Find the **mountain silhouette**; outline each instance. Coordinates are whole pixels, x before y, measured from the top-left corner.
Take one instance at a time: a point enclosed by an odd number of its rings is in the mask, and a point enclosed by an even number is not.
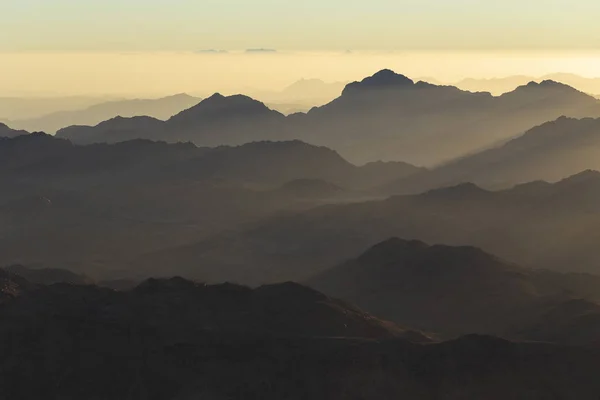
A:
[[[523,327],[538,319],[545,320],[546,309],[560,307],[572,302],[571,296],[589,295],[589,291],[579,289],[575,276],[528,270],[499,259],[473,247],[430,246],[418,241],[409,241],[393,238],[376,245],[354,260],[342,264],[311,279],[309,283],[323,292],[346,299],[373,313],[394,321],[400,321],[416,328],[451,336],[469,333],[476,333],[515,336],[515,327]],[[570,331],[553,341],[564,343],[576,338],[576,331]],[[535,340],[541,339],[540,335],[527,336],[521,333],[520,338]],[[600,278],[594,278],[594,286],[600,290]],[[593,340],[584,344],[594,344]]]
[[[600,93],[600,78],[587,78],[575,74],[565,73],[551,73],[538,78],[534,77],[521,75],[511,76],[500,78],[482,79],[468,78],[456,83],[456,86],[464,90],[475,91],[487,91],[496,95],[500,95],[513,90],[518,87],[533,81],[540,82],[546,80],[550,80],[562,83],[573,87],[581,91],[592,94],[596,94]]]
[[[252,289],[234,284],[206,285],[177,278],[163,280],[149,279],[131,291],[122,292],[90,286],[58,285],[41,286],[10,299],[0,309],[0,348],[2,352],[0,382],[5,396],[12,398],[101,398],[122,399],[151,396],[156,399],[233,398],[241,395],[264,399],[343,399],[350,393],[361,398],[434,398],[442,400],[457,398],[467,392],[477,398],[495,399],[517,398],[525,392],[529,399],[540,400],[553,396],[566,399],[594,399],[600,389],[596,371],[600,356],[598,349],[537,343],[516,343],[488,336],[470,335],[442,343],[417,343],[403,338],[407,333],[393,324],[382,321],[353,307],[298,284],[288,283]],[[416,333],[409,335],[427,342],[428,338]]]
[[[462,185],[415,195],[394,197],[381,201],[368,201],[351,204],[337,204],[299,212],[276,215],[228,235],[193,242],[177,247],[149,253],[133,263],[133,269],[155,271],[169,259],[177,268],[177,273],[211,281],[230,279],[251,284],[288,280],[302,281],[346,260],[358,257],[360,250],[391,237],[413,238],[427,242],[458,246],[468,244],[523,266],[567,272],[599,273],[598,267],[600,259],[596,250],[597,233],[600,226],[600,181],[593,178],[597,175],[589,172],[554,184],[538,182],[500,191],[488,191],[472,185]],[[200,267],[198,260],[204,260]]]
[[[421,170],[402,163],[359,167],[349,163],[332,150],[299,142],[258,142],[235,147],[200,148],[190,143],[170,144],[139,139],[115,144],[74,145],[69,141],[42,133],[0,139],[0,217],[1,223],[0,265],[18,264],[48,268],[66,268],[89,276],[98,281],[148,277],[132,275],[128,265],[129,260],[143,256],[150,248],[170,248],[213,236],[286,210],[295,211],[304,210],[318,205],[376,197],[369,188]],[[281,190],[287,182],[322,181],[345,190],[334,196],[321,190]],[[110,123],[120,124],[135,121],[120,118]]]
[[[600,142],[600,119],[585,118],[579,119],[562,117],[557,120],[545,123],[529,130],[523,135],[513,139],[502,145],[452,162],[435,169],[412,180],[401,180],[383,190],[395,193],[417,192],[440,186],[455,184],[459,182],[470,181],[491,188],[505,188],[518,184],[535,180],[558,181],[586,169],[600,169],[596,150]]]
[[[87,108],[67,111],[59,111],[31,119],[23,120],[12,120],[13,125],[29,131],[43,131],[49,133],[54,133],[65,127],[74,126],[92,126],[116,117],[132,117],[147,116],[162,120],[166,120],[172,116],[198,103],[201,99],[185,94],[179,94],[157,99],[137,99],[113,101],[92,105]]]
[[[348,84],[339,97],[322,106],[311,109],[307,114],[297,113],[286,117],[257,101],[243,95],[225,96],[216,94],[171,118],[160,127],[149,129],[141,125],[137,132],[129,132],[122,140],[141,138],[171,142],[191,141],[200,146],[234,145],[261,140],[281,140],[298,139],[314,144],[332,148],[354,163],[362,164],[376,160],[409,162],[416,165],[433,166],[476,152],[512,138],[537,125],[564,115],[578,118],[600,116],[600,101],[565,85],[547,80],[540,83],[530,83],[498,97],[485,93],[472,93],[450,86],[441,86],[415,81],[389,70],[383,70],[361,81]],[[81,128],[92,139],[81,143],[118,141],[119,134],[108,134],[100,129]],[[77,143],[77,135],[74,131],[68,137]]]
[[[455,87],[434,85],[424,82],[415,82],[402,75],[389,70],[383,70],[361,81],[349,84],[340,97],[323,106],[314,108],[304,117],[295,119],[298,134],[304,132],[309,135],[305,140],[333,148],[354,163],[377,160],[402,160],[418,165],[433,166],[483,149],[520,134],[533,126],[562,116],[583,117],[600,115],[600,104],[597,99],[564,85],[548,81],[527,84],[497,98],[487,93],[474,93],[461,90]]]
[[[16,136],[28,134],[29,133],[23,130],[15,130],[2,123],[0,123],[0,138],[5,137],[16,137]]]
[[[70,127],[59,130],[57,136],[69,139],[78,144],[105,143],[112,143],[140,138],[154,140],[161,140],[169,142],[186,142],[190,141],[200,146],[235,145],[259,140],[276,139],[284,140],[281,127],[284,116],[278,112],[268,109],[264,104],[242,95],[224,96],[216,94],[185,110],[178,113],[164,122],[156,119],[138,117],[130,119],[114,119],[107,125],[102,123],[92,127]]]

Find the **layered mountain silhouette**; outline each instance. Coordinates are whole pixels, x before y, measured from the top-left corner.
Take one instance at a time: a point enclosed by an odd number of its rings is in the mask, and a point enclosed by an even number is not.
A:
[[[46,115],[66,111],[80,110],[98,104],[116,100],[114,98],[103,96],[43,96],[29,96],[27,97],[0,97],[0,121],[5,122],[34,119]]]
[[[164,121],[144,117],[130,118],[117,118],[95,126],[69,127],[58,131],[56,136],[68,139],[78,144],[103,143],[112,143],[140,138],[154,140],[162,140],[170,142],[185,142],[190,141],[202,146],[235,145],[260,140],[277,139],[282,140],[286,138],[282,125],[285,118],[282,114],[267,108],[264,104],[242,95],[226,96],[216,94],[210,97]]]
[[[2,123],[0,123],[0,138],[5,137],[15,137],[21,135],[27,134],[29,133],[23,130],[18,130],[12,129],[6,125]]]
[[[538,83],[533,82],[498,97],[485,93],[472,93],[450,86],[440,86],[413,80],[389,70],[383,70],[361,81],[348,84],[338,98],[305,114],[297,113],[287,117],[246,96],[238,95],[226,97],[216,94],[162,123],[146,124],[142,120],[114,123],[108,131],[103,123],[95,127],[73,127],[59,131],[57,135],[84,144],[102,142],[113,142],[141,138],[171,142],[190,141],[202,146],[233,145],[262,140],[300,139],[315,144],[333,148],[351,161],[361,164],[376,160],[409,162],[418,165],[430,166],[478,151],[514,137],[537,125],[564,115],[572,117],[600,117],[600,101],[571,87],[548,80]]]
[[[437,187],[465,182],[474,182],[485,187],[498,189],[536,180],[557,181],[587,169],[599,170],[600,166],[598,159],[598,150],[600,146],[600,119],[585,118],[579,119],[563,117],[535,127],[524,134],[502,145],[449,163],[411,180],[401,180],[383,189],[393,193],[418,192]]]
[[[408,332],[313,290],[293,283],[265,286],[256,289],[230,284],[208,286],[177,278],[165,280],[148,280],[131,291],[121,292],[89,286],[58,285],[34,287],[18,294],[0,307],[0,347],[2,353],[0,381],[5,396],[12,398],[37,398],[44,397],[81,398],[104,397],[114,399],[151,396],[156,399],[225,398],[248,396],[265,399],[335,399],[348,397],[348,393],[363,398],[424,398],[453,399],[468,393],[478,398],[495,399],[516,398],[526,392],[529,399],[546,399],[551,396],[567,399],[594,399],[600,389],[596,374],[600,354],[597,349],[537,343],[515,343],[490,337],[472,335],[439,344],[415,344],[415,340],[429,341],[424,335]]]
[[[236,147],[199,148],[189,143],[174,144],[137,140],[115,144],[75,145],[66,140],[43,134],[36,134],[0,139],[0,235],[2,235],[0,265],[22,264],[27,266],[38,265],[49,268],[67,268],[90,275],[97,281],[131,276],[127,264],[129,259],[139,257],[150,249],[170,248],[212,236],[287,210],[303,210],[326,203],[372,198],[369,188],[421,170],[415,167],[400,163],[370,165],[359,167],[348,163],[334,151],[300,142],[259,142]],[[344,189],[335,196],[320,190],[291,190],[301,181],[316,181]]]
[[[158,119],[165,120],[176,114],[197,104],[202,99],[184,94],[180,94],[157,99],[138,99],[111,101],[92,105],[83,109],[59,111],[31,119],[21,120],[12,120],[11,125],[30,131],[43,131],[49,133],[54,133],[63,128],[70,126],[85,126],[96,125],[104,121],[118,117],[130,118],[131,117],[146,116]]]
[[[528,82],[537,81],[551,80],[565,84],[587,93],[594,94],[600,93],[600,79],[596,78],[587,78],[575,74],[565,73],[553,73],[538,78],[527,76],[519,75],[500,78],[482,79],[468,78],[456,83],[456,86],[464,90],[475,91],[487,91],[497,95],[509,92],[520,86],[527,84]]]
[[[474,152],[520,134],[533,126],[564,115],[578,117],[599,115],[599,103],[596,99],[570,87],[550,81],[528,84],[497,98],[487,93],[475,93],[463,91],[451,86],[439,86],[421,82],[416,83],[404,76],[389,70],[383,70],[361,81],[349,84],[339,98],[326,105],[312,110],[299,123],[314,142],[334,148],[353,161],[361,161],[378,159],[407,161],[419,165],[432,165]]]
[[[348,259],[357,257],[361,250],[394,236],[419,239],[429,243],[439,243],[449,245],[471,245],[523,266],[554,270],[598,273],[599,258],[596,249],[600,224],[600,173],[587,171],[554,184],[538,182],[517,186],[513,189],[493,192],[468,184],[432,191],[418,195],[393,197],[387,200],[342,205],[337,204],[297,213],[287,213],[264,220],[239,232],[190,243],[176,248],[152,252],[135,262],[135,269],[140,271],[146,268],[155,273],[159,271],[160,265],[169,260],[178,266],[177,273],[213,281],[232,279],[253,284],[281,280],[304,280]]]
[[[600,277],[587,276],[587,284],[582,284],[583,276],[525,269],[504,261],[473,247],[430,246],[420,241],[409,241],[393,238],[376,245],[354,260],[346,262],[311,279],[310,284],[326,293],[346,299],[375,314],[425,330],[447,335],[457,335],[469,333],[485,333],[532,340],[545,340],[563,343],[595,344],[598,340],[592,338],[598,329],[593,327],[567,330],[568,322],[574,323],[589,311],[597,317],[598,306],[590,301],[599,301]],[[563,309],[587,297],[590,309],[569,313],[564,310],[562,322],[552,318]],[[532,328],[532,321],[539,321],[542,327]],[[549,340],[551,332],[556,332],[555,340]],[[591,340],[584,343],[583,336]]]

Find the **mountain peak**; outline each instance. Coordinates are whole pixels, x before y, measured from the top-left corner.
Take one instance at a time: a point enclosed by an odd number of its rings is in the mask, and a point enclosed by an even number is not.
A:
[[[243,115],[244,116],[263,116],[274,115],[283,116],[277,112],[271,110],[263,103],[244,95],[240,95],[224,96],[219,93],[216,93],[194,106],[174,116],[168,120],[169,123],[180,124],[193,124],[200,119],[217,119],[224,118],[228,119]]]
[[[600,182],[600,172],[595,170],[588,169],[579,173],[566,178],[560,181],[559,184],[587,184],[595,182]]]
[[[360,256],[358,257],[358,261],[362,263],[374,263],[385,262],[396,259],[404,255],[409,251],[417,251],[425,249],[429,247],[426,243],[416,240],[405,240],[395,237],[386,240],[373,246]]]
[[[366,78],[359,82],[354,82],[347,85],[341,95],[346,95],[357,91],[370,90],[393,89],[403,87],[411,87],[415,84],[412,80],[405,76],[397,73],[389,69],[384,69],[371,76]]]

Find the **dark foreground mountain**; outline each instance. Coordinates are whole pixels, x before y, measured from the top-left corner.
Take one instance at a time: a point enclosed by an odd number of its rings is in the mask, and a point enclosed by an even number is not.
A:
[[[357,258],[326,271],[310,280],[308,284],[330,295],[345,299],[374,314],[424,330],[451,336],[470,333],[493,334],[507,337],[575,344],[597,344],[599,306],[595,302],[600,301],[600,277],[539,271],[521,268],[472,247],[429,246],[421,241],[406,241],[394,238],[376,245]],[[584,309],[576,309],[581,302],[590,305]],[[581,321],[585,318],[592,318],[588,323]]]
[[[147,116],[162,120],[166,120],[172,116],[199,103],[202,99],[184,94],[180,94],[157,99],[133,99],[104,102],[81,109],[55,112],[34,118],[10,121],[13,126],[30,131],[41,131],[53,133],[68,126],[95,125],[118,116],[127,117]]]
[[[386,187],[386,191],[395,193],[418,192],[433,188],[467,182],[471,182],[491,188],[505,188],[518,184],[536,180],[557,181],[587,169],[600,170],[600,119],[585,118],[577,119],[562,117],[554,121],[543,124],[530,130],[523,135],[502,145],[447,164],[412,179],[401,179],[397,182]]]
[[[214,281],[228,279],[253,284],[284,280],[304,280],[346,260],[358,257],[362,250],[391,237],[415,238],[426,242],[460,246],[471,245],[523,266],[567,272],[599,272],[600,256],[597,250],[600,228],[600,173],[588,171],[554,184],[535,182],[496,192],[488,191],[471,184],[436,190],[419,195],[394,197],[387,200],[341,205],[330,205],[307,211],[279,215],[248,227],[242,231],[191,243],[175,248],[152,252],[134,263],[138,272],[146,268],[156,274],[167,260],[177,267],[178,274]]]
[[[454,399],[463,396],[490,399],[596,399],[600,390],[597,373],[600,362],[600,353],[596,349],[528,343],[513,343],[489,337],[471,336],[439,344],[422,344],[396,337],[403,334],[401,330],[312,290],[295,284],[268,286],[253,290],[233,285],[203,286],[179,279],[148,281],[128,293],[87,286],[56,285],[34,289],[19,296],[0,307],[0,383],[5,397],[12,399],[60,398],[65,399],[99,398],[122,399],[139,398],[158,399],[232,398],[291,399],[378,399],[385,398]]]

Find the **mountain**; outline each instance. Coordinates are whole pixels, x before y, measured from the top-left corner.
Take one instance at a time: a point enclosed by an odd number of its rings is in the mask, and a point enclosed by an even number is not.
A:
[[[511,76],[499,78],[486,78],[482,79],[472,78],[467,78],[455,83],[455,86],[463,90],[474,92],[489,92],[496,96],[498,96],[512,91],[519,87],[528,84],[526,83],[537,81],[535,77],[520,75],[514,75],[516,76]]]
[[[526,338],[533,340],[547,342],[558,342],[574,346],[600,346],[599,333],[600,335],[600,306],[596,303],[581,299],[575,299],[573,300],[561,303],[553,307],[545,314],[542,317],[535,319],[517,331],[517,337]]]
[[[284,140],[283,127],[284,116],[278,112],[268,109],[264,104],[245,96],[239,95],[225,97],[219,94],[215,94],[195,105],[174,115],[164,122],[157,119],[146,117],[124,118],[116,118],[97,125],[93,127],[85,126],[75,126],[62,129],[57,132],[58,137],[67,138],[77,144],[112,143],[140,138],[154,140],[161,140],[169,142],[192,142],[200,146],[235,145],[260,140],[277,139]]]
[[[0,140],[0,265],[19,264],[44,268],[64,268],[92,277],[95,281],[147,277],[129,269],[129,262],[140,257],[150,249],[170,248],[238,229],[245,225],[286,210],[304,210],[318,205],[359,200],[376,196],[369,191],[371,185],[381,185],[395,173],[402,176],[421,169],[403,164],[395,164],[367,170],[349,163],[332,150],[299,142],[259,142],[236,147],[200,148],[190,143],[170,144],[139,139],[115,144],[73,145],[70,141],[39,133]],[[322,190],[281,190],[281,186],[289,182],[302,180],[327,182],[346,191],[336,196],[326,196]]]
[[[59,283],[66,283],[76,285],[81,285],[92,284],[93,280],[90,278],[82,275],[76,274],[68,270],[62,269],[42,268],[38,269],[30,268],[20,265],[11,265],[2,269],[5,271],[23,278],[28,282],[35,284],[48,285]]]
[[[451,185],[463,182],[473,182],[489,188],[505,188],[518,184],[536,180],[557,181],[587,169],[600,169],[598,158],[600,142],[600,119],[585,118],[577,119],[562,117],[554,121],[545,123],[530,130],[524,134],[500,146],[483,151],[436,168],[426,174],[406,180],[401,179],[384,190],[395,193],[417,192],[446,185]]]
[[[600,79],[583,77],[575,74],[565,73],[553,73],[538,77],[525,76],[519,75],[500,78],[480,79],[468,78],[458,82],[454,85],[464,90],[475,91],[486,91],[498,95],[512,91],[518,87],[533,81],[538,82],[546,80],[551,80],[565,84],[587,93],[600,93]]]
[[[545,340],[563,343],[596,344],[596,339],[590,340],[598,330],[592,326],[582,330],[565,330],[566,322],[550,319],[558,313],[557,309],[568,308],[573,302],[578,303],[583,296],[599,302],[600,277],[588,277],[589,283],[595,289],[580,286],[579,276],[526,269],[504,261],[473,247],[430,246],[420,241],[409,241],[393,238],[376,245],[355,259],[328,270],[310,279],[310,285],[330,295],[345,299],[376,315],[423,330],[452,336],[470,333],[491,334],[530,340]],[[551,340],[529,327],[533,321],[543,321],[545,331],[559,330],[562,334]],[[561,314],[569,321],[581,318],[581,312],[565,313]],[[588,302],[596,314],[599,306],[595,303]],[[552,309],[549,318],[547,309]],[[590,339],[584,343],[582,337]]]
[[[21,130],[15,130],[2,123],[0,123],[0,138],[5,137],[9,137],[9,138],[18,136],[28,134],[28,132]]]
[[[137,99],[112,101],[95,104],[83,109],[59,111],[30,119],[22,120],[14,120],[10,122],[15,126],[31,131],[43,131],[49,133],[54,133],[63,128],[71,126],[91,126],[99,124],[104,121],[118,117],[130,118],[131,117],[146,116],[164,120],[198,103],[201,99],[184,94],[180,94],[157,99]]]
[[[113,99],[106,97],[78,96],[49,96],[45,97],[0,97],[0,120],[7,122],[18,120],[24,120],[33,119],[56,112],[78,110],[97,104],[103,103]]]
[[[403,330],[305,287],[290,283],[252,289],[230,284],[209,286],[175,278],[167,280],[149,280],[127,293],[89,286],[55,285],[41,287],[18,296],[0,308],[0,383],[7,398],[137,398],[170,399],[251,397],[265,399],[289,399],[402,398],[449,400],[464,397],[498,400],[508,398],[549,399],[595,399],[600,389],[596,371],[600,363],[600,352],[593,348],[560,346],[542,343],[517,343],[486,336],[471,335],[443,343],[417,343],[403,338]]]
[[[314,108],[306,116],[292,116],[298,132],[305,134],[303,140],[333,148],[349,160],[359,163],[376,160],[402,160],[417,165],[433,166],[483,149],[523,133],[531,127],[565,115],[575,117],[591,117],[600,115],[600,104],[597,99],[564,85],[549,81],[527,84],[496,98],[488,93],[472,93],[450,86],[438,86],[423,82],[415,82],[390,70],[383,70],[370,77],[348,84],[340,97],[323,106]]]
[[[301,79],[284,88],[282,91],[262,91],[250,90],[250,95],[267,103],[277,104],[286,103],[297,104],[299,107],[309,109],[313,107],[327,103],[340,96],[346,84],[343,82],[325,82],[319,79]]]
[[[275,215],[238,231],[202,240],[193,241],[180,246],[150,252],[132,263],[131,269],[141,273],[145,270],[157,273],[167,260],[178,267],[170,272],[209,281],[233,280],[251,284],[289,280],[303,281],[346,260],[358,257],[360,250],[395,236],[454,246],[471,245],[523,266],[567,272],[599,273],[600,260],[596,247],[600,225],[600,173],[586,172],[554,184],[536,182],[501,191],[488,191],[469,183],[416,195],[394,197],[381,201],[368,201],[350,204],[333,204],[309,210]]]
[[[519,135],[534,126],[563,116],[578,117],[600,117],[600,101],[571,87],[548,80],[539,83],[531,82],[497,98],[487,93],[473,93],[450,86],[440,86],[413,80],[389,70],[383,70],[369,77],[346,85],[339,97],[322,106],[311,109],[307,114],[297,113],[285,116],[250,97],[239,95],[225,97],[218,93],[172,117],[163,124],[157,123],[151,127],[141,123],[137,126],[127,123],[127,127],[108,132],[100,126],[71,128],[57,132],[60,137],[67,137],[77,143],[108,142],[141,138],[171,142],[190,141],[200,146],[234,145],[263,140],[284,140],[297,139],[314,144],[332,148],[354,163],[361,164],[374,161],[403,161],[417,165],[432,166],[488,148]]]
[[[210,146],[243,144],[251,141],[284,139],[283,124],[285,117],[278,112],[271,110],[262,103],[244,95],[224,96],[217,93],[193,107],[183,111],[166,121],[166,129],[172,132],[177,132],[180,141],[187,140],[197,144]]]
[[[5,304],[11,301],[22,294],[26,291],[31,289],[32,285],[27,281],[21,277],[4,270],[0,268],[0,306]]]

